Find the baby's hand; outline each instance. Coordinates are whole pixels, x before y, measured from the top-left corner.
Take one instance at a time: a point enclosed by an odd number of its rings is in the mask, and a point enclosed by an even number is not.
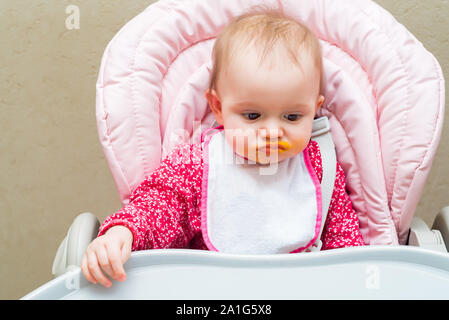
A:
[[[123,226],[114,226],[108,230],[105,234],[92,241],[87,248],[82,260],[81,269],[86,279],[94,284],[98,282],[104,286],[109,287],[112,285],[111,281],[106,277],[102,271],[103,270],[116,281],[124,281],[126,276],[123,265],[129,258],[131,254],[131,248],[133,240],[132,232],[127,228]]]

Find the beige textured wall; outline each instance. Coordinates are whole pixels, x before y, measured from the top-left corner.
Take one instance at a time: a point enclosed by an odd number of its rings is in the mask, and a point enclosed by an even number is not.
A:
[[[0,0],[0,217],[0,299],[17,299],[51,279],[51,266],[56,251],[74,217],[81,212],[91,211],[101,219],[121,207],[97,137],[95,117],[95,85],[101,57],[108,42],[123,25],[153,2],[148,0],[87,0],[79,1],[45,0]],[[449,70],[448,22],[449,8],[448,0],[378,0],[377,2],[388,10],[416,36],[438,59],[447,77]],[[449,166],[447,162],[449,150],[446,125],[430,177],[416,214],[430,224],[439,208],[449,204]],[[65,26],[65,8],[72,3],[80,8],[80,30],[67,30]]]

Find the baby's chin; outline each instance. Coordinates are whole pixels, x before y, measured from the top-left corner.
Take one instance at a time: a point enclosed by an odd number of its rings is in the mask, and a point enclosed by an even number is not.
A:
[[[268,155],[262,152],[258,152],[257,154],[246,157],[250,160],[260,165],[270,165],[279,163],[291,157],[285,154],[283,155],[279,153],[272,153]]]
[[[296,145],[288,146],[287,150],[273,151],[267,153],[264,149],[260,150],[253,148],[244,147],[236,148],[232,146],[235,154],[242,159],[247,160],[249,164],[269,165],[279,163],[285,160],[296,156],[303,151],[303,148],[298,149]]]
[[[255,162],[260,165],[273,165],[281,162],[289,158],[290,157],[272,157],[274,156],[268,157],[263,156],[261,157],[257,157]]]

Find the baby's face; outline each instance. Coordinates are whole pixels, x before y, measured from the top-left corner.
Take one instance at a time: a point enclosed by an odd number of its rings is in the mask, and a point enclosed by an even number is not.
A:
[[[303,151],[309,142],[311,135],[314,117],[324,99],[319,93],[319,70],[312,64],[312,59],[304,54],[300,61],[302,70],[287,58],[281,63],[275,64],[269,60],[258,66],[256,53],[250,53],[232,62],[226,73],[221,76],[217,85],[217,91],[207,92],[206,96],[218,122],[224,126],[226,139],[236,153],[260,164],[275,163],[296,155]]]

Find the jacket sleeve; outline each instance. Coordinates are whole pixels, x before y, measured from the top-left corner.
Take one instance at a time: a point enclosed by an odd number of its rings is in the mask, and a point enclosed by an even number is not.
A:
[[[332,197],[329,207],[328,214],[325,224],[322,237],[322,250],[353,246],[360,246],[365,244],[360,231],[358,218],[356,213],[352,206],[352,203],[346,191],[344,172],[339,163],[337,162],[336,180]]]
[[[337,160],[336,174],[334,188],[328,211],[326,220],[321,238],[322,244],[322,250],[353,246],[359,246],[365,244],[359,228],[359,223],[357,214],[353,208],[352,203],[346,190],[345,174]],[[310,141],[308,148],[311,162],[314,169],[320,182],[322,181],[322,174],[323,172],[321,154],[318,144],[314,141]]]
[[[133,235],[132,251],[141,250],[174,247],[178,248],[185,247],[200,228],[200,221],[199,206],[202,171],[201,148],[200,144],[181,144],[174,148],[170,154],[162,161],[160,166],[147,177],[132,193],[130,197],[130,202],[117,212],[108,217],[101,226],[98,236],[102,235],[110,228],[116,225],[122,225],[130,229]]]

